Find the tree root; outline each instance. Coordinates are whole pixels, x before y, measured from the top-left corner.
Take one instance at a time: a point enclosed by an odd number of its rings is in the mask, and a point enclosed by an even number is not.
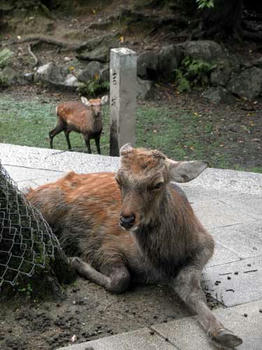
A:
[[[86,43],[81,43],[76,44],[63,41],[55,39],[52,37],[37,35],[32,35],[22,39],[11,42],[11,44],[19,44],[27,42],[33,42],[32,47],[40,43],[44,43],[49,44],[60,47],[64,50],[73,50],[71,51],[78,50],[86,47]]]
[[[31,46],[32,45],[28,44],[28,51],[29,53],[33,58],[35,62],[33,66],[33,68],[37,66],[38,66],[39,62],[38,58],[36,56],[32,51]]]

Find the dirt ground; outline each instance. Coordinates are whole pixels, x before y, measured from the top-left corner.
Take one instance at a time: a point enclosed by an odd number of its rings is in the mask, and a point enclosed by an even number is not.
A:
[[[75,282],[66,288],[66,296],[65,300],[48,301],[42,302],[38,300],[30,301],[25,296],[7,303],[1,303],[0,320],[0,350],[33,350],[38,349],[45,350],[54,349],[77,342],[81,342],[129,331],[159,323],[166,322],[190,315],[189,311],[167,286],[160,285],[152,286],[134,286],[127,292],[121,295],[113,295],[93,283],[78,277]],[[206,291],[210,308],[219,306],[217,302],[211,299]]]
[[[139,328],[160,322],[166,322],[189,314],[179,303],[168,289],[162,286],[138,287],[120,296],[110,294],[103,289],[89,282],[79,278],[74,284],[67,289],[67,298],[62,302],[26,303],[22,305],[1,305],[0,320],[0,346],[2,350],[13,349],[25,350],[42,349],[53,349],[76,342],[86,341]]]

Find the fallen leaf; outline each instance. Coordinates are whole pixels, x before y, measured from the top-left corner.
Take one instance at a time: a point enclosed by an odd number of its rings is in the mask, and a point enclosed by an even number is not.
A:
[[[76,335],[73,335],[70,340],[73,344],[77,339]]]

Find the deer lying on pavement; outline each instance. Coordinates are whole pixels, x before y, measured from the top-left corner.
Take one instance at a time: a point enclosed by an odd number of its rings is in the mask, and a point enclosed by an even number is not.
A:
[[[108,101],[108,96],[104,96],[100,99],[101,98],[87,100],[85,97],[81,97],[81,102],[70,101],[61,103],[56,107],[57,120],[57,124],[55,128],[49,132],[50,144],[50,148],[53,148],[53,138],[58,134],[63,131],[65,135],[69,151],[71,149],[71,145],[69,135],[71,131],[75,131],[82,134],[84,138],[89,153],[92,153],[90,145],[90,139],[95,139],[96,146],[98,154],[101,154],[100,147],[100,138],[103,126],[102,115],[102,105]]]
[[[232,348],[241,344],[242,340],[224,327],[208,307],[200,283],[202,269],[213,254],[214,246],[213,238],[203,227],[196,217],[183,191],[169,181],[186,182],[198,176],[206,167],[206,163],[199,161],[173,161],[157,150],[136,149],[127,144],[120,149],[121,165],[117,173],[76,174],[72,172],[56,182],[44,185],[28,193],[27,197],[40,211],[57,234],[63,246],[72,253],[81,256],[72,258],[72,264],[79,274],[114,293],[124,292],[132,282],[152,283],[167,282],[186,304],[198,315],[200,323],[209,336],[216,345]]]

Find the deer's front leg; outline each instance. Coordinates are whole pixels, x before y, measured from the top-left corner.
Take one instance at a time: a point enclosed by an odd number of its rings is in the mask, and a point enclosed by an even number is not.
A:
[[[194,266],[187,266],[180,271],[176,278],[172,280],[171,285],[175,291],[185,303],[194,312],[198,315],[198,319],[200,323],[214,344],[220,347],[230,348],[234,348],[242,343],[242,339],[237,336],[232,332],[224,327],[224,326],[216,317],[209,308],[206,303],[206,299],[203,291],[200,284],[201,276],[201,270]]]

